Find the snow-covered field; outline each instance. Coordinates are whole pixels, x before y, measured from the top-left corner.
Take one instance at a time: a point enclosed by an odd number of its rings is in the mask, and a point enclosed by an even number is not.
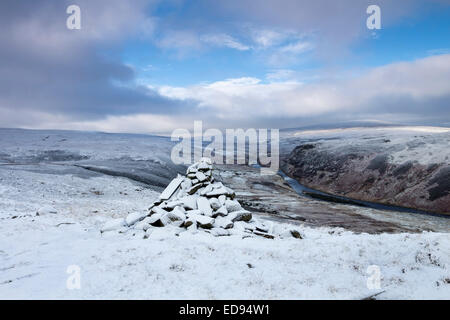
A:
[[[360,299],[383,291],[377,299],[450,299],[450,233],[386,234],[375,235],[355,234],[340,229],[300,227],[305,239],[278,239],[227,237],[215,237],[205,233],[191,234],[187,232],[176,235],[173,229],[160,228],[147,239],[135,236],[130,232],[122,234],[114,232],[99,233],[100,228],[111,218],[124,217],[130,212],[145,211],[161,191],[122,177],[114,177],[62,165],[71,161],[55,164],[0,165],[0,298],[5,299],[106,299],[325,299]],[[0,151],[6,160],[13,150],[19,158],[37,151],[57,149],[38,138],[35,147],[24,145],[22,136],[22,145],[15,145],[11,142]],[[94,138],[89,148],[89,141],[80,141],[92,155],[75,146],[70,150],[81,150],[80,154],[110,159],[117,157],[104,144],[96,154]],[[372,265],[380,267],[381,289],[369,289],[366,284],[373,273],[367,273],[367,268]],[[152,152],[148,150],[142,155],[131,140],[122,144],[131,152],[122,151],[121,157],[135,153],[144,161]],[[71,266],[80,267],[80,289],[72,289],[66,285],[73,275]],[[56,138],[51,133],[47,141]],[[7,138],[2,135],[2,146]]]

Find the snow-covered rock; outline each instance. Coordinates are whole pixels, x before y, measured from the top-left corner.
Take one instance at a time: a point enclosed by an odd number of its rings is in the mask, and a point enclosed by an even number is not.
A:
[[[210,232],[212,234],[215,236],[229,236],[230,234],[231,233],[227,230],[222,228],[212,228]]]
[[[213,217],[222,216],[226,216],[228,215],[228,211],[225,206],[222,206],[213,213]]]
[[[186,216],[184,212],[179,208],[181,207],[176,207],[175,209],[161,216],[160,220],[163,226],[169,225],[172,224],[177,226],[181,226],[184,222],[186,220]]]
[[[197,223],[197,225],[203,228],[208,229],[212,228],[213,225],[215,220],[214,218],[209,217],[202,215],[194,214],[189,216],[189,219],[191,219]]]
[[[233,223],[229,218],[221,217],[216,217],[214,223],[214,227],[226,229],[232,228],[233,227]]]
[[[229,214],[228,216],[233,222],[238,221],[245,221],[247,222],[251,220],[252,218],[252,213],[246,210],[238,210],[240,211],[235,211]]]
[[[221,206],[221,205],[218,199],[216,198],[210,198],[209,201],[210,205],[213,210],[218,210]]]
[[[196,173],[195,176],[199,182],[203,182],[203,181],[207,180],[207,176],[202,172],[201,173],[200,171]]]
[[[120,229],[125,226],[135,229],[137,234],[144,234],[145,239],[155,234],[154,229],[160,227],[166,227],[170,234],[179,234],[186,229],[193,233],[201,231],[210,233],[215,236],[242,235],[242,237],[259,236],[271,239],[277,237],[292,237],[301,238],[300,233],[281,228],[277,234],[274,229],[255,219],[250,211],[244,210],[238,201],[234,199],[235,194],[233,190],[214,180],[212,173],[213,169],[210,158],[202,158],[199,162],[192,165],[186,170],[186,176],[179,175],[171,181],[156,201],[151,206],[148,213],[131,213],[125,219],[110,222],[103,227],[101,231]]]
[[[57,211],[54,207],[50,206],[43,206],[37,210],[36,215],[56,214],[57,214]]]
[[[207,216],[212,216],[213,211],[207,198],[203,197],[199,197],[198,199],[197,197],[197,201],[198,211],[199,209],[202,213],[203,214]]]
[[[164,215],[161,213],[156,213],[152,215],[151,216],[144,219],[143,222],[145,221],[148,225],[152,225],[156,223],[156,222],[160,220],[160,218]]]
[[[130,226],[143,219],[146,217],[146,214],[145,214],[138,212],[132,212],[134,213],[130,213],[125,219],[126,224],[129,226]]]
[[[197,198],[194,196],[187,196],[180,199],[181,200],[183,204],[185,209],[188,210],[196,210],[197,208]]]
[[[105,232],[119,229],[127,225],[125,219],[121,218],[117,218],[119,219],[114,219],[107,222],[105,224],[101,229],[102,234],[104,232]]]
[[[242,208],[239,202],[235,200],[226,200],[225,203],[226,208],[228,212],[231,212],[240,211]]]
[[[161,194],[160,197],[161,200],[166,200],[170,199],[173,194],[177,189],[183,181],[184,180],[180,177],[171,181],[171,182]]]

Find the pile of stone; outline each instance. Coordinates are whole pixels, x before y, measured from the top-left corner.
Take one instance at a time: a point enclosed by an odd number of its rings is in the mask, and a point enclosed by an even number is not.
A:
[[[203,158],[198,162],[192,165],[187,169],[186,176],[179,175],[173,179],[149,209],[149,213],[131,213],[124,219],[117,219],[109,222],[102,228],[102,232],[119,229],[132,229],[144,232],[144,238],[148,238],[155,228],[168,226],[175,227],[192,232],[204,231],[216,236],[241,235],[245,237],[260,236],[267,238],[273,238],[277,236],[302,238],[297,230],[276,228],[273,223],[263,223],[253,218],[252,213],[242,208],[240,204],[235,198],[235,194],[233,190],[225,186],[220,182],[216,182],[212,173],[212,164],[210,158]]]

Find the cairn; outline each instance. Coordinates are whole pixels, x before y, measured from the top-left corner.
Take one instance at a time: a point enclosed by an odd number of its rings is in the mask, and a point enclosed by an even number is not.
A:
[[[119,229],[132,229],[145,231],[144,238],[148,238],[154,228],[170,226],[193,232],[204,231],[216,236],[242,235],[243,237],[260,236],[272,239],[277,236],[301,238],[300,233],[296,230],[277,227],[271,222],[264,223],[254,218],[251,212],[242,208],[240,204],[235,198],[235,191],[214,180],[211,159],[203,157],[200,161],[188,167],[185,176],[179,175],[173,179],[149,209],[149,213],[131,213],[124,219],[116,219],[109,222],[102,228],[102,232]]]

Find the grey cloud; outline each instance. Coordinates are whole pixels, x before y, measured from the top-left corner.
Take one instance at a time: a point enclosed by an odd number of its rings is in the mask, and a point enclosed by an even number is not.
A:
[[[17,118],[14,114],[21,113],[24,119],[32,113],[34,121],[39,121],[39,113],[43,120],[45,112],[54,116],[69,116],[75,119],[99,119],[107,115],[138,113],[168,114],[185,110],[186,104],[163,97],[153,90],[134,84],[134,69],[125,65],[115,55],[101,54],[103,52],[114,51],[126,35],[137,33],[142,34],[142,28],[149,27],[149,18],[145,16],[145,8],[152,3],[148,1],[137,1],[129,2],[117,0],[101,1],[87,1],[83,0],[76,3],[82,8],[82,30],[67,30],[66,25],[66,7],[74,1],[0,1],[0,113],[0,126],[14,126]]]

